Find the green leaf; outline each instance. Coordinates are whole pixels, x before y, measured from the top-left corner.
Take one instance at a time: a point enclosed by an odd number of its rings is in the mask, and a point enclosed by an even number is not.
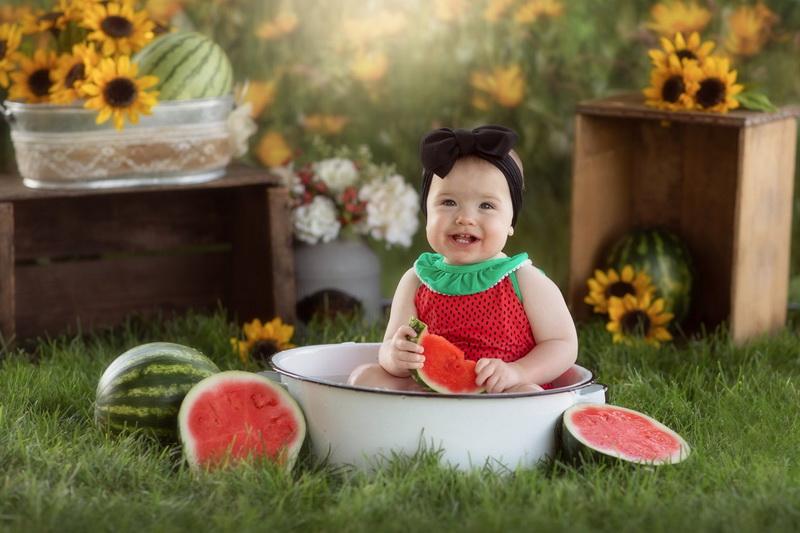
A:
[[[749,90],[743,92],[736,96],[742,108],[755,111],[770,112],[775,112],[779,110],[769,99],[765,93]]]

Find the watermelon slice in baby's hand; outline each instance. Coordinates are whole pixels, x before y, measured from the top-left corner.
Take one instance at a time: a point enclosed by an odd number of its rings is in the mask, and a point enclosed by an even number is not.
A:
[[[447,394],[484,393],[484,388],[476,385],[475,361],[466,360],[463,351],[443,337],[427,332],[427,325],[412,316],[409,324],[418,335],[410,340],[423,346],[425,361],[422,368],[410,370],[412,377],[421,385],[431,391]]]

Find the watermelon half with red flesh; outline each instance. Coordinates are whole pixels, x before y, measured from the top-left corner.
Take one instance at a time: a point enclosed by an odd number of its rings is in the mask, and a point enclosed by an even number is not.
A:
[[[593,454],[617,458],[635,463],[656,465],[678,463],[689,457],[690,448],[682,437],[664,425],[648,416],[633,410],[608,404],[580,403],[569,408],[563,413],[562,430],[562,443],[565,454],[572,458],[589,456]]]
[[[412,370],[411,375],[418,383],[428,390],[446,394],[482,393],[485,389],[476,385],[475,361],[465,359],[464,352],[442,336],[429,333],[425,324],[416,318],[412,317],[409,323],[418,335],[410,340],[423,346],[425,361],[422,368]]]
[[[180,432],[185,457],[192,467],[214,468],[250,458],[266,458],[291,468],[303,443],[306,433],[305,419],[295,400],[278,384],[261,375],[239,371],[227,371],[216,374],[197,383],[188,393],[183,401],[178,415]]]

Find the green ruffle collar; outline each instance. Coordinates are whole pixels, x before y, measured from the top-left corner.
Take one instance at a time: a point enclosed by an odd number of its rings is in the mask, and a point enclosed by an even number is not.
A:
[[[445,263],[441,254],[425,252],[414,262],[414,270],[420,281],[433,291],[439,293],[447,295],[468,295],[485,291],[500,282],[503,278],[526,264],[531,264],[527,253],[522,253],[509,257],[491,259],[478,263],[463,265],[452,265]]]

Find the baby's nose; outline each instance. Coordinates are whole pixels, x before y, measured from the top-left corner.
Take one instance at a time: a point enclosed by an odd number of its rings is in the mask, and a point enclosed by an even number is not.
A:
[[[466,214],[459,214],[456,218],[456,223],[462,225],[474,225],[475,223],[474,219]]]

